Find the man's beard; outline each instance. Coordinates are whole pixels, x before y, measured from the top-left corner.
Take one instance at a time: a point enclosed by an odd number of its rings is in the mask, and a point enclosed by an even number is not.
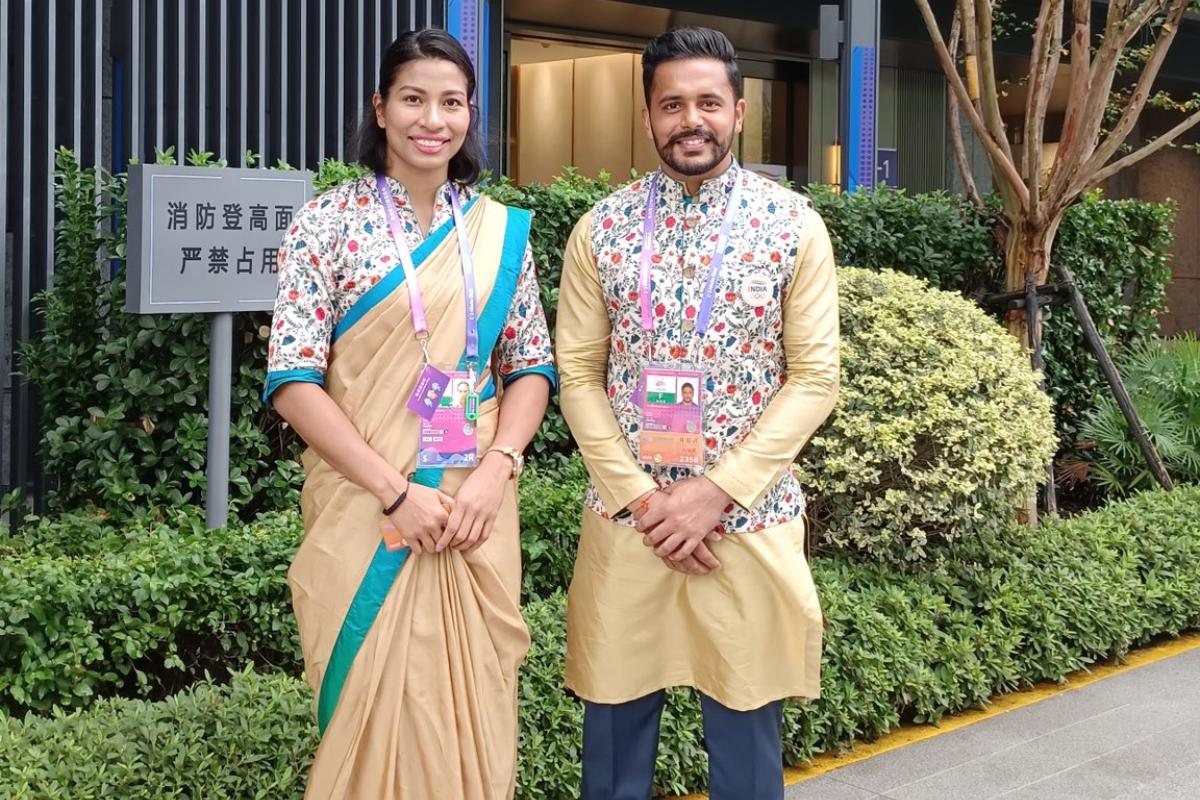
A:
[[[730,152],[732,144],[732,135],[724,142],[718,139],[715,133],[703,128],[679,133],[671,137],[662,147],[658,147],[656,138],[656,148],[660,157],[664,163],[678,174],[690,177],[706,174],[714,169],[724,161]],[[716,146],[716,156],[702,161],[685,161],[675,158],[673,149],[675,144],[683,139],[700,138]]]

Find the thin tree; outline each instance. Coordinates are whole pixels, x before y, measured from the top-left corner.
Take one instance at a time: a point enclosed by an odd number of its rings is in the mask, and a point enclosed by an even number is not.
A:
[[[957,0],[948,45],[928,0],[914,0],[923,18],[951,90],[949,106],[952,141],[969,196],[979,202],[958,130],[958,109],[962,109],[986,151],[1009,230],[1005,239],[1006,289],[1023,291],[1028,276],[1037,286],[1047,282],[1052,245],[1066,211],[1084,192],[1171,144],[1200,121],[1197,101],[1174,103],[1153,88],[1185,13],[1200,10],[1200,0],[1110,0],[1101,33],[1093,35],[1092,0],[1043,0],[1034,25],[1022,135],[1015,146],[1001,114],[1002,83],[998,80],[993,47],[996,0]],[[1050,165],[1044,164],[1042,152],[1047,109],[1060,67],[1071,71],[1062,136]],[[1127,141],[1147,103],[1183,110],[1185,117],[1164,134],[1134,147]],[[1008,329],[1022,341],[1028,341],[1025,315],[1011,314]],[[1118,77],[1132,70],[1137,76],[1130,86],[1113,90]],[[960,37],[964,56],[959,69],[958,48]]]

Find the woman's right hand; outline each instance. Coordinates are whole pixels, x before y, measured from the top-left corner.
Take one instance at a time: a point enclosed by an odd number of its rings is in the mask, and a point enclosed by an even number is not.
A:
[[[438,490],[414,483],[409,483],[407,497],[398,509],[388,517],[415,554],[435,551],[437,542],[444,530],[453,506],[453,498]]]

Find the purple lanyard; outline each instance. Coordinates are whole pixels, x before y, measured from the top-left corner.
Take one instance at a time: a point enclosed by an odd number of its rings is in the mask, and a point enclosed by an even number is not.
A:
[[[405,281],[408,288],[413,326],[428,363],[429,359],[427,348],[429,333],[422,296],[411,253],[406,243],[402,226],[386,177],[380,173],[376,175],[376,188],[405,273]],[[466,306],[466,358],[472,373],[477,369],[479,356],[477,300],[473,258],[465,227],[459,195],[451,182],[448,187],[459,244]]]
[[[702,340],[709,325],[715,294],[719,281],[728,238],[739,197],[742,181],[740,174],[736,174],[734,186],[729,196],[705,282],[704,291],[695,330],[697,335]],[[651,334],[655,327],[652,306],[651,265],[654,246],[654,235],[657,209],[658,173],[650,177],[649,191],[644,215],[640,270],[639,291],[642,329]]]

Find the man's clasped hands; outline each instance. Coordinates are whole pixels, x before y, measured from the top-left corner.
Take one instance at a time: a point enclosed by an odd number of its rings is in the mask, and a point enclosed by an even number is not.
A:
[[[709,545],[722,539],[721,518],[731,502],[731,497],[707,477],[698,476],[679,481],[641,496],[631,507],[638,531],[642,533],[644,543],[673,570],[690,575],[702,575],[721,568]]]

